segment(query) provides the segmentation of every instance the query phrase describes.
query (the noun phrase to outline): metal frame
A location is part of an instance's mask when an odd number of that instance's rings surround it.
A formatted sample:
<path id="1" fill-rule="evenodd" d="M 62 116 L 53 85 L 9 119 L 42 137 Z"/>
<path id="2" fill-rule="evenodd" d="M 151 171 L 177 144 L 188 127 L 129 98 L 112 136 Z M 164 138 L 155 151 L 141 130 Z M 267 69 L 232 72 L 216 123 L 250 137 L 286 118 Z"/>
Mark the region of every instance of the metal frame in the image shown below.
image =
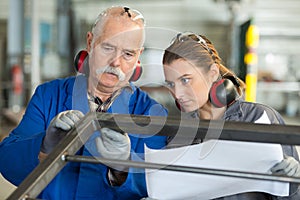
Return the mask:
<path id="1" fill-rule="evenodd" d="M 208 130 L 220 132 L 217 139 L 257 142 L 274 143 L 294 145 L 300 145 L 300 126 L 271 125 L 240 122 L 232 122 L 184 119 L 168 117 L 130 115 L 126 115 L 103 113 L 97 113 L 91 112 L 86 115 L 75 128 L 71 130 L 67 135 L 54 149 L 47 157 L 47 158 L 36 167 L 9 197 L 8 200 L 25 199 L 32 199 L 37 197 L 40 193 L 51 181 L 68 162 L 87 162 L 92 163 L 115 164 L 131 167 L 157 169 L 217 175 L 266 180 L 300 183 L 300 178 L 280 176 L 247 172 L 221 170 L 171 165 L 167 166 L 153 163 L 130 161 L 124 161 L 108 159 L 79 156 L 73 156 L 82 146 L 94 132 L 102 127 L 106 127 L 121 131 L 132 133 L 147 134 L 151 134 L 155 133 L 159 130 L 156 135 L 175 136 L 184 139 L 184 138 L 195 137 L 202 139 L 208 139 L 210 135 L 207 135 Z M 179 129 L 185 135 L 175 135 Z M 139 126 L 132 126 L 132 121 L 137 125 Z"/>

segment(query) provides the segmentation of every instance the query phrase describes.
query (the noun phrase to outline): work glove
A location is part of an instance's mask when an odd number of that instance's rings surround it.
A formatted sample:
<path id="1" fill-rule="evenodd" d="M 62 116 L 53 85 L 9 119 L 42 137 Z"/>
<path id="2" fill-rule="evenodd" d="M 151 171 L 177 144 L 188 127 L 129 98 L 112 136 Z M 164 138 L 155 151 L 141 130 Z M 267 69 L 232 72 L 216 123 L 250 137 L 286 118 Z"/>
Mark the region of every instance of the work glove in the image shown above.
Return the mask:
<path id="1" fill-rule="evenodd" d="M 103 128 L 99 131 L 101 131 L 101 136 L 96 138 L 96 144 L 98 152 L 105 158 L 112 159 L 128 160 L 130 156 L 130 152 L 131 146 L 129 137 L 127 133 L 120 133 L 111 129 L 107 128 Z"/>
<path id="2" fill-rule="evenodd" d="M 98 151 L 104 158 L 111 159 L 128 160 L 130 156 L 130 152 L 131 146 L 130 139 L 127 133 L 120 133 L 116 131 L 112 130 L 108 128 L 103 128 L 99 131 L 101 131 L 101 136 L 96 138 L 96 146 Z M 108 178 L 110 185 L 115 186 L 120 186 L 126 181 L 128 173 L 127 172 L 128 168 L 123 166 L 111 166 L 107 165 L 109 166 L 108 173 Z"/>
<path id="3" fill-rule="evenodd" d="M 300 177 L 300 163 L 294 158 L 290 156 L 284 156 L 284 159 L 280 162 L 276 164 L 270 169 L 272 173 L 276 175 L 280 175 L 293 176 Z"/>
<path id="4" fill-rule="evenodd" d="M 47 154 L 49 154 L 52 150 L 60 141 L 67 133 L 70 130 L 74 127 L 75 123 L 79 121 L 84 115 L 81 111 L 75 110 L 69 110 L 60 113 L 54 117 L 50 123 L 50 124 L 46 131 L 46 134 L 43 140 L 41 147 L 41 152 Z"/>

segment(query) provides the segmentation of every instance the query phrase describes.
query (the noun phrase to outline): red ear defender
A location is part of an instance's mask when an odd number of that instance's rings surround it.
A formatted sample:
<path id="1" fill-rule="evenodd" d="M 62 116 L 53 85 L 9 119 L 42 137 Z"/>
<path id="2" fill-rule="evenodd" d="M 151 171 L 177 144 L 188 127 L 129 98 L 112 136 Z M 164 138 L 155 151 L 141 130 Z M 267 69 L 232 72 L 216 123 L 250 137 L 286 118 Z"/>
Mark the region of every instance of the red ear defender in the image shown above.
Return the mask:
<path id="1" fill-rule="evenodd" d="M 180 105 L 177 100 L 175 100 L 175 104 L 177 108 L 181 111 L 183 111 L 182 107 Z"/>
<path id="2" fill-rule="evenodd" d="M 231 78 L 224 78 L 222 79 L 217 81 L 212 84 L 209 94 L 209 99 L 210 101 L 214 106 L 219 108 L 230 105 L 231 104 L 239 97 L 239 94 L 236 88 L 236 85 L 240 85 L 236 81 L 238 80 L 232 81 Z"/>
<path id="3" fill-rule="evenodd" d="M 89 71 L 88 62 L 88 52 L 86 50 L 83 50 L 79 51 L 76 55 L 74 59 L 74 63 L 75 71 L 80 73 L 88 75 Z"/>
<path id="4" fill-rule="evenodd" d="M 133 73 L 130 79 L 129 80 L 130 82 L 134 82 L 136 81 L 141 77 L 142 73 L 142 67 L 140 61 L 138 61 L 136 68 L 135 68 Z"/>

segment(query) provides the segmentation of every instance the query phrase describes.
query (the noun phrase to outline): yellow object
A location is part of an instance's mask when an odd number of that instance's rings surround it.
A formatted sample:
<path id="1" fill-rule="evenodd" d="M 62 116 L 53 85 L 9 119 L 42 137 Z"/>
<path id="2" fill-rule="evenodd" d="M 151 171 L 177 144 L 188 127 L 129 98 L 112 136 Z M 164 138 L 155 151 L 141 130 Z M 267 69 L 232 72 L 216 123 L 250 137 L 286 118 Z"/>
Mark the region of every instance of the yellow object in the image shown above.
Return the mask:
<path id="1" fill-rule="evenodd" d="M 247 32 L 246 33 L 246 46 L 252 48 L 256 48 L 258 46 L 259 40 L 259 32 L 258 28 L 254 25 L 250 25 L 248 28 Z"/>
<path id="2" fill-rule="evenodd" d="M 245 100 L 251 102 L 255 102 L 256 100 L 256 94 L 257 78 L 257 74 L 253 74 L 249 73 L 246 76 L 245 81 L 246 85 L 245 96 Z"/>
<path id="3" fill-rule="evenodd" d="M 258 58 L 256 53 L 252 52 L 249 52 L 245 54 L 244 59 L 245 64 L 249 65 L 252 64 L 257 64 Z"/>
<path id="4" fill-rule="evenodd" d="M 244 57 L 244 61 L 247 66 L 247 73 L 245 79 L 246 86 L 245 93 L 245 100 L 250 102 L 254 102 L 256 101 L 256 97 L 257 77 L 257 69 L 258 57 L 255 51 L 259 43 L 259 32 L 258 28 L 254 25 L 250 25 L 246 33 L 246 40 L 245 42 L 248 49 L 248 51 L 245 55 Z"/>

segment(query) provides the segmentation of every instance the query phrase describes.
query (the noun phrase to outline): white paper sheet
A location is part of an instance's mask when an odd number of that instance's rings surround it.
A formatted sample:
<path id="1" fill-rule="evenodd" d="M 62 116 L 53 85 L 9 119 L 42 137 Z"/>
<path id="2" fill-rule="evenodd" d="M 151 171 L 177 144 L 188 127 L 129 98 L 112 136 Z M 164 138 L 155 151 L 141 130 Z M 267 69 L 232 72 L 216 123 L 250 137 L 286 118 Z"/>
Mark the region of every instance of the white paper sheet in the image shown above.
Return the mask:
<path id="1" fill-rule="evenodd" d="M 171 149 L 161 150 L 151 150 L 145 146 L 145 161 L 169 165 L 177 165 L 197 167 L 242 171 L 249 172 L 266 173 L 270 174 L 269 169 L 283 159 L 283 155 L 281 145 L 277 144 L 269 144 L 231 141 L 217 140 L 210 140 L 210 141 L 195 145 Z M 146 176 L 147 188 L 149 197 L 160 200 L 193 199 L 209 199 L 241 193 L 253 191 L 269 193 L 278 196 L 288 196 L 289 192 L 289 184 L 283 182 L 256 180 L 258 179 L 248 179 L 220 176 L 200 174 L 146 169 Z M 201 156 L 201 150 L 207 152 L 207 148 L 212 148 L 206 156 Z"/>
<path id="2" fill-rule="evenodd" d="M 12 192 L 16 189 L 16 186 L 12 184 L 3 177 L 1 173 L 0 174 L 0 199 L 5 199 L 9 197 Z"/>

